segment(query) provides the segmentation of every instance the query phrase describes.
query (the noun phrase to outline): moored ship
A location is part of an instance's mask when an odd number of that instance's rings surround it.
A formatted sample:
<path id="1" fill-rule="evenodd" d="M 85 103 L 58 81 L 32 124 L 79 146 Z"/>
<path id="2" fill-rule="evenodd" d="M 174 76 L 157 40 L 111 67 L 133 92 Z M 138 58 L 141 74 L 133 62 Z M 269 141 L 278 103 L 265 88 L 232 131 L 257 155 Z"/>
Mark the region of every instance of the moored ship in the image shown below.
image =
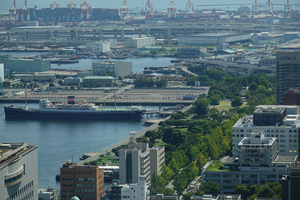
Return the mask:
<path id="1" fill-rule="evenodd" d="M 39 108 L 35 109 L 26 107 L 14 106 L 4 106 L 4 109 L 6 118 L 22 118 L 45 119 L 90 119 L 113 120 L 136 120 L 140 119 L 144 111 L 141 107 L 137 106 L 126 108 L 106 108 L 98 106 L 92 103 L 88 103 L 84 100 L 80 103 L 75 103 L 75 96 L 68 96 L 68 103 L 59 103 L 55 104 L 47 99 L 41 99 L 39 102 Z"/>

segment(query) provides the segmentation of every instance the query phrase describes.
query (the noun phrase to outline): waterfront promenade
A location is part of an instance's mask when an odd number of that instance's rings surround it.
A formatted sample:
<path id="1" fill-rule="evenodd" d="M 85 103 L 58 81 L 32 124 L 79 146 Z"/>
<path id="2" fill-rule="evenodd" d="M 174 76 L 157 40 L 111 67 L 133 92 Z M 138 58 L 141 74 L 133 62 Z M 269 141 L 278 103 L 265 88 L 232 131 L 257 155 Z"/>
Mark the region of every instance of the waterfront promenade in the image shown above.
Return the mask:
<path id="1" fill-rule="evenodd" d="M 107 153 L 111 153 L 109 154 L 112 155 L 112 149 L 113 149 L 121 145 L 125 145 L 129 143 L 129 137 L 125 139 L 99 152 L 97 152 L 92 156 L 78 163 L 78 165 L 82 165 L 86 162 L 91 162 L 89 161 L 97 160 L 101 154 L 106 155 Z M 158 124 L 154 124 L 140 131 L 135 133 L 135 137 L 137 138 L 142 136 L 145 135 L 146 132 L 158 128 L 159 125 Z M 183 108 L 181 111 L 184 112 L 188 110 L 193 106 L 191 105 L 188 106 Z M 170 116 L 166 118 L 161 121 L 164 121 L 170 118 Z"/>

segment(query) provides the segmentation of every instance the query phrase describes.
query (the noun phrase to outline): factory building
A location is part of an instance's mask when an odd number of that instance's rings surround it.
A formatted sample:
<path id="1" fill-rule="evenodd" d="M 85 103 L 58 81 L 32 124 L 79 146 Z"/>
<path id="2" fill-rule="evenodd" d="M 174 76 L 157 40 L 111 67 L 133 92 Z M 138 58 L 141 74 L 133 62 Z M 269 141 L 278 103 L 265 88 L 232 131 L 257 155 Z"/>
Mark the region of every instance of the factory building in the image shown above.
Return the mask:
<path id="1" fill-rule="evenodd" d="M 97 87 L 112 87 L 113 85 L 113 83 L 114 77 L 108 76 L 87 76 L 82 79 L 83 81 L 83 85 L 88 85 L 93 84 Z"/>
<path id="2" fill-rule="evenodd" d="M 271 34 L 268 32 L 263 32 L 261 33 L 253 33 L 252 35 L 252 39 L 253 45 L 259 45 L 264 44 L 270 42 L 270 43 L 274 43 L 281 42 L 283 39 L 283 34 Z"/>
<path id="3" fill-rule="evenodd" d="M 300 50 L 290 50 L 288 51 L 277 51 L 276 54 L 277 63 L 276 68 L 276 83 L 277 81 L 276 90 L 276 104 L 278 105 L 282 105 L 283 103 L 283 96 L 288 89 L 293 88 L 299 88 L 300 86 L 300 78 L 299 80 L 300 72 Z"/>
<path id="4" fill-rule="evenodd" d="M 153 37 L 139 37 L 137 38 L 133 38 L 125 39 L 125 46 L 128 47 L 137 48 L 141 48 L 147 46 L 154 46 L 155 44 L 155 38 Z"/>
<path id="5" fill-rule="evenodd" d="M 209 167 L 202 170 L 202 177 L 205 182 L 211 181 L 220 184 L 220 188 L 222 189 L 221 193 L 233 193 L 234 189 L 237 184 L 254 185 L 256 184 L 261 185 L 271 182 L 281 182 L 281 177 L 286 174 L 288 175 L 290 172 L 289 170 L 291 165 L 297 161 L 297 155 L 290 155 L 286 156 L 277 154 L 277 138 L 273 137 L 265 137 L 264 132 L 252 132 L 249 137 L 243 137 L 238 145 L 237 155 L 234 157 L 225 157 L 218 161 L 213 162 L 220 162 L 220 166 L 222 169 L 218 170 L 214 170 Z"/>
<path id="6" fill-rule="evenodd" d="M 23 142 L 21 143 L 0 143 L 0 148 L 0 200 L 23 199 L 38 199 L 38 161 L 37 146 L 29 146 Z"/>
<path id="7" fill-rule="evenodd" d="M 233 127 L 233 141 L 232 139 L 233 156 L 236 157 L 238 153 L 238 145 L 243 137 L 250 137 L 251 132 L 257 131 L 261 131 L 265 133 L 267 137 L 273 137 L 277 138 L 278 142 L 278 155 L 294 156 L 298 156 L 300 148 L 299 147 L 300 143 L 298 142 L 299 138 L 300 128 L 300 115 L 298 106 L 260 105 L 255 108 L 253 115 L 246 115 L 235 123 Z"/>
<path id="8" fill-rule="evenodd" d="M 186 36 L 179 36 L 178 39 L 178 44 L 181 45 L 199 45 L 216 44 L 231 43 L 247 41 L 251 40 L 251 35 L 249 34 L 242 34 L 234 32 L 227 32 L 225 33 L 211 33 L 197 34 Z"/>
<path id="9" fill-rule="evenodd" d="M 109 53 L 110 51 L 110 42 L 106 41 L 99 41 L 101 42 L 96 42 L 92 43 L 92 52 L 95 53 Z"/>
<path id="10" fill-rule="evenodd" d="M 286 32 L 285 34 L 284 32 L 283 38 L 283 42 L 286 42 L 290 40 L 299 39 L 300 37 L 300 32 Z"/>
<path id="11" fill-rule="evenodd" d="M 10 71 L 10 73 L 13 72 L 37 72 L 50 71 L 51 69 L 51 64 L 49 60 L 37 59 L 26 59 L 13 57 L 10 55 L 0 55 L 0 63 L 3 63 L 4 65 L 4 69 Z"/>
<path id="12" fill-rule="evenodd" d="M 93 75 L 105 75 L 109 72 L 111 75 L 122 76 L 122 77 L 130 74 L 131 72 L 132 74 L 132 62 L 114 61 L 100 61 L 96 62 L 92 62 L 92 69 Z"/>
<path id="13" fill-rule="evenodd" d="M 104 170 L 99 168 L 98 166 L 79 166 L 78 167 L 76 163 L 72 163 L 68 162 L 64 164 L 60 169 L 60 180 L 61 196 L 61 200 L 68 200 L 72 197 L 76 195 L 81 199 L 92 200 L 98 200 L 104 191 Z"/>

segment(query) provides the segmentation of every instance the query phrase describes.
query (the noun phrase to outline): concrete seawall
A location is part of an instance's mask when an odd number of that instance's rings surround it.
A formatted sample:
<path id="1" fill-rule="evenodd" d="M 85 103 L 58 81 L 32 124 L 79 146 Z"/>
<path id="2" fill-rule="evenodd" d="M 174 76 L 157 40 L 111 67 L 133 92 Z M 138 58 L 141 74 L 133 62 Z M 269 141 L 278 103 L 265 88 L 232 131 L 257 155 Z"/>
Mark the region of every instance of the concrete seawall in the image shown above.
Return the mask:
<path id="1" fill-rule="evenodd" d="M 104 154 L 104 156 L 107 152 L 112 153 L 112 149 L 113 149 L 121 145 L 125 145 L 129 143 L 129 137 L 101 151 L 96 153 L 95 155 L 88 158 L 78 163 L 78 165 L 82 165 L 86 162 L 91 162 L 89 161 L 97 160 L 98 159 L 100 155 Z M 158 124 L 154 124 L 150 126 L 136 133 L 135 132 L 135 137 L 137 138 L 142 136 L 145 135 L 146 132 L 158 128 Z M 187 111 L 188 110 L 193 106 L 191 105 L 190 105 L 180 110 L 183 112 Z M 170 116 L 162 120 L 164 121 L 170 118 Z"/>

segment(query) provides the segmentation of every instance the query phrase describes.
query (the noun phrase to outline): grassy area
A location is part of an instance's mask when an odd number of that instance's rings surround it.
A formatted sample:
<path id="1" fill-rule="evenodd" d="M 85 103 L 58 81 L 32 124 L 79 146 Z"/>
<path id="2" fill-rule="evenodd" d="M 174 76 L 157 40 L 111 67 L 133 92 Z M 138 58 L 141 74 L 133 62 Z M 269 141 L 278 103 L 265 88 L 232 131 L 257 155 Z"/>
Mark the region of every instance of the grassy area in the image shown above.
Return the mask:
<path id="1" fill-rule="evenodd" d="M 220 161 L 213 161 L 213 163 L 205 170 L 208 171 L 229 171 L 229 169 L 223 169 L 224 165 L 220 163 L 222 162 Z"/>
<path id="2" fill-rule="evenodd" d="M 106 162 L 104 163 L 108 162 L 108 161 L 113 159 L 115 157 L 103 157 L 98 159 L 97 160 L 97 161 L 103 163 L 101 162 Z"/>
<path id="3" fill-rule="evenodd" d="M 156 140 L 155 146 L 164 146 L 168 143 L 166 143 L 160 140 L 158 140 L 157 142 Z"/>
<path id="4" fill-rule="evenodd" d="M 220 105 L 219 105 L 215 107 L 219 110 L 230 110 L 228 109 L 233 108 L 231 106 L 231 102 L 220 102 Z M 244 107 L 247 106 L 247 102 L 243 102 L 243 105 L 240 107 Z"/>
<path id="5" fill-rule="evenodd" d="M 184 132 L 188 132 L 187 131 L 188 128 L 176 128 L 173 130 L 180 130 Z"/>
<path id="6" fill-rule="evenodd" d="M 119 160 L 115 160 L 109 165 L 114 166 L 119 166 Z"/>

